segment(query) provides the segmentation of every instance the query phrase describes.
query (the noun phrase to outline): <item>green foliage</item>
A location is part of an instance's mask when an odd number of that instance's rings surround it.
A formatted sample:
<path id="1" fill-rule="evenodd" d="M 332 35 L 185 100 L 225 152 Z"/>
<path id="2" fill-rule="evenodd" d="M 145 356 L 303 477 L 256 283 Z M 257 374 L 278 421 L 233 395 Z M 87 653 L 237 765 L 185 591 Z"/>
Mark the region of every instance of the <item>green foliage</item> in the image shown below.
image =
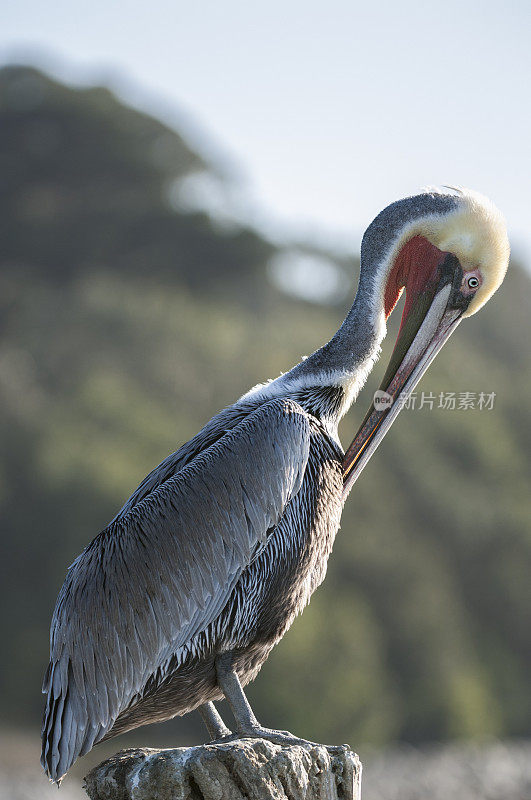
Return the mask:
<path id="1" fill-rule="evenodd" d="M 0 505 L 2 545 L 0 699 L 5 715 L 29 722 L 41 716 L 40 679 L 47 657 L 47 631 L 54 602 L 68 564 L 105 524 L 150 469 L 195 432 L 210 416 L 257 382 L 285 370 L 330 337 L 343 313 L 286 299 L 266 282 L 266 261 L 276 250 L 252 231 L 218 230 L 206 216 L 177 213 L 165 203 L 167 183 L 206 165 L 180 138 L 156 121 L 123 107 L 106 90 L 70 90 L 31 70 L 11 69 L 0 72 L 0 167 L 6 181 L 1 195 L 0 372 Z M 529 588 L 531 537 L 529 529 L 530 369 L 527 275 L 513 265 L 503 288 L 485 311 L 463 324 L 426 376 L 420 391 L 496 391 L 493 411 L 405 410 L 352 492 L 323 587 L 265 666 L 249 693 L 263 722 L 321 740 L 382 743 L 395 739 L 414 741 L 466 736 L 531 735 Z M 381 364 L 342 428 L 344 442 L 355 432 L 385 365 Z M 152 156 L 161 136 L 164 159 Z"/>

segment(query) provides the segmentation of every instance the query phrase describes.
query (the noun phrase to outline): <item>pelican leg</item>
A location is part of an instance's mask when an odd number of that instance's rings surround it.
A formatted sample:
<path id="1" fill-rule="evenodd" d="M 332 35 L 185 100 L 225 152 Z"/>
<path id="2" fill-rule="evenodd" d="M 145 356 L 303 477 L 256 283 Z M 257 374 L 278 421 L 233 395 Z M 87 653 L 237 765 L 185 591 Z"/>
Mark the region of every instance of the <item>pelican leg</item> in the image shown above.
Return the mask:
<path id="1" fill-rule="evenodd" d="M 301 739 L 286 731 L 278 731 L 262 727 L 256 718 L 244 692 L 237 674 L 233 666 L 233 660 L 232 653 L 228 652 L 216 657 L 216 667 L 218 683 L 228 702 L 236 723 L 236 729 L 239 736 L 254 738 L 262 738 L 280 744 L 308 744 L 307 740 Z"/>
<path id="2" fill-rule="evenodd" d="M 213 702 L 207 702 L 199 707 L 199 711 L 202 717 L 204 723 L 212 740 L 220 739 L 220 738 L 231 735 L 231 731 L 227 728 L 222 719 Z"/>

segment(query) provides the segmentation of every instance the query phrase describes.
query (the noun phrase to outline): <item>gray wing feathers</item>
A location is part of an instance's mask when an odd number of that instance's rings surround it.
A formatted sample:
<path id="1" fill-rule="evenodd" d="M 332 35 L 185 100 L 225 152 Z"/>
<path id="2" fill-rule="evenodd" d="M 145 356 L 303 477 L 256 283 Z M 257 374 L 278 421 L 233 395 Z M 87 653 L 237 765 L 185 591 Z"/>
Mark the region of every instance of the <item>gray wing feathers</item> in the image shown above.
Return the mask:
<path id="1" fill-rule="evenodd" d="M 109 731 L 119 714 L 139 695 L 150 677 L 163 671 L 171 656 L 192 646 L 193 637 L 207 628 L 223 609 L 237 580 L 267 540 L 268 533 L 277 525 L 289 500 L 299 491 L 308 459 L 310 435 L 308 418 L 302 408 L 290 400 L 273 400 L 260 407 L 227 432 L 174 475 L 169 476 L 114 521 L 85 550 L 70 567 L 56 605 L 51 628 L 51 658 L 42 689 L 48 694 L 43 725 L 43 765 L 54 781 L 60 778 L 78 756 L 86 752 Z"/>

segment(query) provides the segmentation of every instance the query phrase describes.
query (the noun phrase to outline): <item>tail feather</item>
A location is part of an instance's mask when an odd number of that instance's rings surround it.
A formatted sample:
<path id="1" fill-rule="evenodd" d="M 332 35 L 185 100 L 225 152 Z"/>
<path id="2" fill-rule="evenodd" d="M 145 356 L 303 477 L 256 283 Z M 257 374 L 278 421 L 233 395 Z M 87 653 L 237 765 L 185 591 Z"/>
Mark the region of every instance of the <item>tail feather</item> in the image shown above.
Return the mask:
<path id="1" fill-rule="evenodd" d="M 77 691 L 70 663 L 67 667 L 51 662 L 44 677 L 43 690 L 47 695 L 42 728 L 42 741 L 41 764 L 51 780 L 59 784 L 78 757 L 87 753 L 105 734 L 106 728 L 98 722 L 92 724 L 87 713 L 85 699 Z"/>

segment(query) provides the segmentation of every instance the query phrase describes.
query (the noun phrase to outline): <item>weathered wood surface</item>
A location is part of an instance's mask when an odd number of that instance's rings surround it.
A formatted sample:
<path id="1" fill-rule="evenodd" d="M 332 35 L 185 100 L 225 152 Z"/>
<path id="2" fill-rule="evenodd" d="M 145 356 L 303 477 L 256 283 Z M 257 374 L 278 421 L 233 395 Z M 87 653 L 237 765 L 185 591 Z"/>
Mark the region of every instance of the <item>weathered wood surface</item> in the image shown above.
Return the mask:
<path id="1" fill-rule="evenodd" d="M 144 749 L 124 750 L 98 766 L 87 775 L 85 789 L 92 800 L 360 800 L 361 765 L 357 755 L 346 746 L 332 747 L 321 745 L 279 745 L 263 740 L 242 739 L 227 743 L 215 743 L 195 747 L 164 750 Z"/>

